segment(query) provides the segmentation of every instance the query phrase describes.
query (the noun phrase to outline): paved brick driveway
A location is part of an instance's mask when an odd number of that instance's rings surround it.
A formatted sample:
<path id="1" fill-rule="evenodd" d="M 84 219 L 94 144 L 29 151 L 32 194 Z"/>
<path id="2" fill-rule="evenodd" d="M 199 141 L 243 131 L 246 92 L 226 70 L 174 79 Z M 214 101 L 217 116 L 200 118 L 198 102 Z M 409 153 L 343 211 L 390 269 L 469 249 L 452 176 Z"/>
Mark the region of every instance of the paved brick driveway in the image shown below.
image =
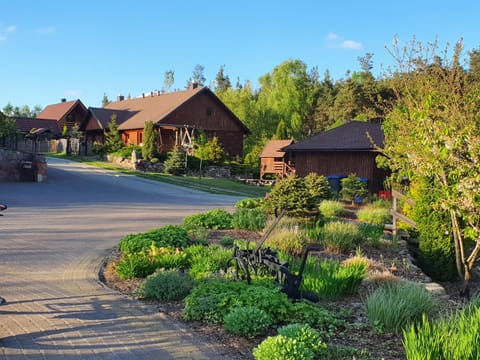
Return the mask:
<path id="1" fill-rule="evenodd" d="M 238 199 L 230 197 L 209 195 L 180 188 L 116 174 L 61 160 L 49 159 L 49 182 L 44 184 L 22 183 L 18 184 L 0 183 L 0 200 L 10 207 L 0 219 L 0 295 L 6 298 L 8 303 L 0 307 L 0 358 L 13 359 L 223 359 L 219 350 L 202 344 L 179 324 L 166 318 L 152 308 L 138 303 L 102 286 L 97 279 L 98 268 L 102 260 L 124 235 L 179 221 L 185 215 L 220 206 L 231 206 Z"/>

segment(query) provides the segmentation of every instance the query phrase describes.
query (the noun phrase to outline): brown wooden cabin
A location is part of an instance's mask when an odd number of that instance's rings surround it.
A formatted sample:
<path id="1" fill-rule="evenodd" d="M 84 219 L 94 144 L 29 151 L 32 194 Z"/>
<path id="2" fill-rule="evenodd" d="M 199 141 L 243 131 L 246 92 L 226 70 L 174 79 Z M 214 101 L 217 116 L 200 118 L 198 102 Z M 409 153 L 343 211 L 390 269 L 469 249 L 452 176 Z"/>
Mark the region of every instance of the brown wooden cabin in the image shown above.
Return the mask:
<path id="1" fill-rule="evenodd" d="M 59 128 L 62 130 L 65 125 L 66 125 L 69 132 L 75 124 L 80 128 L 88 112 L 87 108 L 85 106 L 80 100 L 76 100 L 66 101 L 66 99 L 62 99 L 60 103 L 52 104 L 47 106 L 38 114 L 36 118 L 41 119 L 55 120 L 57 123 Z"/>
<path id="2" fill-rule="evenodd" d="M 119 130 L 126 145 L 134 144 L 140 146 L 143 142 L 143 132 L 146 121 L 153 122 L 157 136 L 158 150 L 162 152 L 171 151 L 174 146 L 182 146 L 186 151 L 192 148 L 194 139 L 200 130 L 204 131 L 208 136 L 216 136 L 226 153 L 232 156 L 243 156 L 243 141 L 245 136 L 251 132 L 223 103 L 215 94 L 206 87 L 202 87 L 192 84 L 188 90 L 168 93 L 152 92 L 147 95 L 143 94 L 140 98 L 126 99 L 119 95 L 118 101 L 108 104 L 104 109 L 113 112 L 129 113 L 129 117 L 118 126 Z"/>
<path id="3" fill-rule="evenodd" d="M 262 180 L 266 174 L 271 174 L 277 178 L 282 178 L 286 176 L 295 171 L 294 166 L 290 163 L 288 154 L 287 154 L 281 149 L 294 143 L 294 140 L 270 140 L 265 146 L 260 155 L 260 160 L 261 164 L 260 171 L 260 179 Z"/>
<path id="4" fill-rule="evenodd" d="M 389 172 L 377 167 L 375 158 L 381 155 L 376 146 L 382 147 L 384 143 L 384 134 L 379 121 L 371 122 L 352 121 L 346 124 L 316 135 L 310 138 L 283 148 L 286 153 L 294 157 L 296 171 L 299 176 L 305 176 L 312 172 L 332 178 L 343 178 L 353 173 L 368 181 L 368 189 L 371 194 L 383 190 L 383 183 Z"/>

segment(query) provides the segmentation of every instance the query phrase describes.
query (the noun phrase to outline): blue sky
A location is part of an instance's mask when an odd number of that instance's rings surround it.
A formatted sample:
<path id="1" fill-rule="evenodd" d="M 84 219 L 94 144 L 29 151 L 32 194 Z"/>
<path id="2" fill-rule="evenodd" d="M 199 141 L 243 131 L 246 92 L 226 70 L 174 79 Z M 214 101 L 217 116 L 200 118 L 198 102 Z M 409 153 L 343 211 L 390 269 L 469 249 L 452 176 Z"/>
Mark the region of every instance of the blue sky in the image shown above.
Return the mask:
<path id="1" fill-rule="evenodd" d="M 479 3 L 475 1 L 390 1 L 252 0 L 229 1 L 209 0 L 205 1 L 179 0 L 171 1 L 155 0 L 81 0 L 0 0 L 0 108 L 9 102 L 16 106 L 46 105 L 59 102 L 61 98 L 81 99 L 86 106 L 100 106 L 104 92 L 113 101 L 119 94 L 135 96 L 162 88 L 165 72 L 173 69 L 175 73 L 174 88 L 183 89 L 197 64 L 203 65 L 207 85 L 213 81 L 220 66 L 225 65 L 225 71 L 234 85 L 238 76 L 242 82 L 249 80 L 255 85 L 260 77 L 288 59 L 301 59 L 310 68 L 317 66 L 321 76 L 327 68 L 334 80 L 344 78 L 347 70 L 360 70 L 357 57 L 373 52 L 374 74 L 379 76 L 382 67 L 394 63 L 384 46 L 391 46 L 395 35 L 402 41 L 410 41 L 413 36 L 424 42 L 438 40 L 443 46 L 463 38 L 466 52 L 480 46 Z"/>

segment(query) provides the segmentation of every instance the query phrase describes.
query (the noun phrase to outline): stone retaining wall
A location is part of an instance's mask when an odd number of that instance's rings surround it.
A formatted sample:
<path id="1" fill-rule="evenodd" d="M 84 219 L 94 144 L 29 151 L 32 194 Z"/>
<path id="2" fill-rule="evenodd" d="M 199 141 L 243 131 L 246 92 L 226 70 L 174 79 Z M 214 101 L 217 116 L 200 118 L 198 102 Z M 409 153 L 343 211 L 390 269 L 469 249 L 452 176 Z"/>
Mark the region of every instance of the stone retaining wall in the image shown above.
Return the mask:
<path id="1" fill-rule="evenodd" d="M 0 182 L 43 182 L 47 181 L 47 165 L 45 157 L 42 155 L 19 151 L 0 148 Z"/>

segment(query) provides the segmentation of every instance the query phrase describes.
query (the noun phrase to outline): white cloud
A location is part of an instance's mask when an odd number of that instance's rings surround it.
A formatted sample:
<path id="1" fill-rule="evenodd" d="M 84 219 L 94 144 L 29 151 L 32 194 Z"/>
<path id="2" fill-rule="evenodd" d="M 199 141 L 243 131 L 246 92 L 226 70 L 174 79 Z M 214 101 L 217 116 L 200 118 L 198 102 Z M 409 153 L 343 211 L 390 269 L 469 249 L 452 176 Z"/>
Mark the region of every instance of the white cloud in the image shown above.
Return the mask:
<path id="1" fill-rule="evenodd" d="M 44 27 L 36 29 L 36 33 L 40 35 L 52 35 L 56 33 L 56 27 L 54 26 L 46 26 L 48 27 Z"/>
<path id="2" fill-rule="evenodd" d="M 16 30 L 16 26 L 10 25 L 12 26 L 3 27 L 5 26 L 0 26 L 0 42 L 4 42 L 8 40 L 9 35 L 14 33 Z"/>
<path id="3" fill-rule="evenodd" d="M 363 49 L 363 44 L 360 42 L 355 41 L 351 40 L 346 40 L 342 42 L 339 47 L 343 48 L 348 49 L 360 50 Z"/>
<path id="4" fill-rule="evenodd" d="M 325 40 L 326 38 L 326 46 L 332 48 L 337 48 L 348 49 L 359 50 L 363 49 L 363 44 L 360 42 L 353 40 L 348 40 L 350 39 L 345 40 L 344 37 L 338 34 L 331 32 L 326 35 Z"/>
<path id="5" fill-rule="evenodd" d="M 0 42 L 6 41 L 7 39 L 7 37 L 3 35 L 0 35 Z"/>
<path id="6" fill-rule="evenodd" d="M 5 30 L 6 33 L 11 33 L 16 31 L 16 26 L 15 26 L 11 25 L 13 26 L 8 26 Z"/>

